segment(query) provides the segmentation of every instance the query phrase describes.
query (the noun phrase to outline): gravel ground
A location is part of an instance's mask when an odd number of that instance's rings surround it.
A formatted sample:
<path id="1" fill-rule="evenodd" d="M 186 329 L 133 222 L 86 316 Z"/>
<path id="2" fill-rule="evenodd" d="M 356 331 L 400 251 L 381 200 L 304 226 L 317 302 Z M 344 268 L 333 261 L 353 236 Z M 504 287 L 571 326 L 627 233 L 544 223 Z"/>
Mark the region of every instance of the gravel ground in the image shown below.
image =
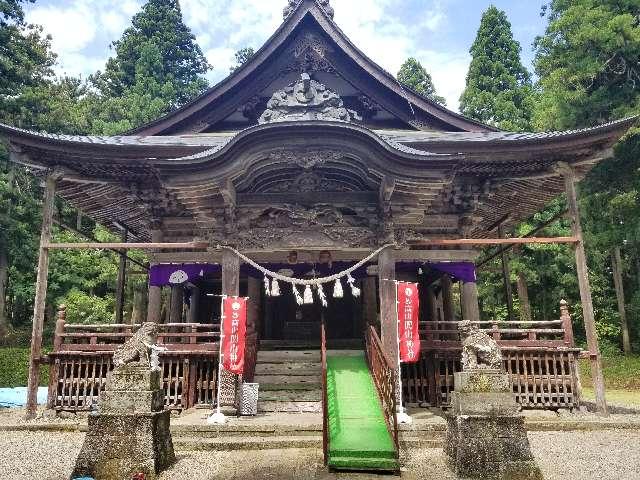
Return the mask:
<path id="1" fill-rule="evenodd" d="M 546 480 L 573 478 L 583 480 L 640 480 L 640 432 L 623 430 L 592 432 L 537 432 L 528 434 L 536 457 Z M 378 480 L 397 477 L 357 474 L 328 474 L 323 470 L 321 451 L 288 449 L 251 452 L 178 452 L 178 462 L 173 468 L 160 476 L 160 480 L 247 480 L 273 479 L 292 480 Z M 0 480 L 68 480 L 84 436 L 76 433 L 2 432 L 0 436 Z M 402 478 L 409 480 L 457 480 L 446 468 L 442 452 L 438 449 L 409 452 L 404 459 Z"/>

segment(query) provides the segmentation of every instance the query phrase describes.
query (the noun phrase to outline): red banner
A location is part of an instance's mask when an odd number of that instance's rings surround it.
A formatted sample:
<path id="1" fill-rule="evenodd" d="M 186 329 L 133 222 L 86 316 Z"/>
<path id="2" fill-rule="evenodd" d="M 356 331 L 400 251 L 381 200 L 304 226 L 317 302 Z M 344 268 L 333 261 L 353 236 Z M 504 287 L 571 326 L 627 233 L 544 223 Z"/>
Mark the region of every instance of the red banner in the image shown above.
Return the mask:
<path id="1" fill-rule="evenodd" d="M 242 298 L 226 297 L 223 301 L 223 323 L 222 341 L 223 367 L 228 371 L 238 375 L 242 374 L 244 370 L 247 310 L 247 298 Z"/>
<path id="2" fill-rule="evenodd" d="M 401 362 L 410 363 L 414 363 L 419 360 L 420 350 L 419 325 L 419 299 L 418 288 L 416 284 L 399 282 L 397 286 L 398 312 L 398 333 Z"/>

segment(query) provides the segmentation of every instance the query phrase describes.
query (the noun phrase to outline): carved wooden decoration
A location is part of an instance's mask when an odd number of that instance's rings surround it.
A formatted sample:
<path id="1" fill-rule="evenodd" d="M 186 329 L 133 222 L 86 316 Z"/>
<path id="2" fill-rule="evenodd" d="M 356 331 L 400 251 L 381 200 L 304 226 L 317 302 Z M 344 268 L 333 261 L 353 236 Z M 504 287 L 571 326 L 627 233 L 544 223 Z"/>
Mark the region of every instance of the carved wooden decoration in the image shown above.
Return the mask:
<path id="1" fill-rule="evenodd" d="M 267 108 L 259 120 L 260 124 L 275 122 L 303 120 L 327 120 L 347 122 L 361 119 L 355 111 L 347 109 L 339 95 L 322 84 L 312 79 L 308 73 L 303 73 L 299 80 L 274 93 L 268 103 Z"/>

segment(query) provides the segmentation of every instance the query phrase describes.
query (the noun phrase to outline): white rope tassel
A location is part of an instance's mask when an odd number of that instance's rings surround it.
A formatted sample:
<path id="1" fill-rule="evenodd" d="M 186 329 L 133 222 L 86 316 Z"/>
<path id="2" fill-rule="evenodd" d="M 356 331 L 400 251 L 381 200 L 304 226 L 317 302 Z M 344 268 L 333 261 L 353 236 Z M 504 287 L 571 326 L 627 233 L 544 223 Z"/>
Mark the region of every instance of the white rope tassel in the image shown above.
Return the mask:
<path id="1" fill-rule="evenodd" d="M 347 278 L 347 282 L 350 286 L 352 294 L 353 297 L 356 298 L 360 297 L 361 293 L 361 289 L 355 286 L 355 279 L 350 275 L 352 274 L 348 274 Z"/>
<path id="2" fill-rule="evenodd" d="M 272 281 L 271 296 L 274 297 L 279 297 L 281 294 L 279 284 L 277 280 L 273 279 Z"/>
<path id="3" fill-rule="evenodd" d="M 328 303 L 327 300 L 322 284 L 319 284 L 318 287 L 318 296 L 324 308 L 328 307 Z"/>
<path id="4" fill-rule="evenodd" d="M 269 279 L 265 274 L 264 280 L 265 292 L 266 296 L 271 296 L 271 288 Z"/>
<path id="5" fill-rule="evenodd" d="M 311 285 L 306 285 L 304 292 L 304 304 L 313 304 L 313 294 L 311 289 Z"/>
<path id="6" fill-rule="evenodd" d="M 344 297 L 344 293 L 341 281 L 340 279 L 337 279 L 334 286 L 333 293 L 333 297 L 336 298 L 342 298 Z"/>
<path id="7" fill-rule="evenodd" d="M 292 288 L 294 296 L 298 305 L 302 305 L 304 304 L 304 300 L 300 292 L 296 286 L 297 285 L 292 285 Z"/>

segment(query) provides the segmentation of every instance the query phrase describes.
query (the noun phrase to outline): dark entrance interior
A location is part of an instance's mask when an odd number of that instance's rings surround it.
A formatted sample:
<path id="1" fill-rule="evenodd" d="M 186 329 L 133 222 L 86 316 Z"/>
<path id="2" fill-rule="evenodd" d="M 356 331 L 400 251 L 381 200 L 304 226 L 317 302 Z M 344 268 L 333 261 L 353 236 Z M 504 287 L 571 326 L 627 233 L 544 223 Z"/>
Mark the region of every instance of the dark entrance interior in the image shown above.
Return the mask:
<path id="1" fill-rule="evenodd" d="M 343 298 L 333 298 L 333 287 L 325 288 L 328 306 L 323 307 L 315 291 L 314 294 L 314 303 L 307 305 L 298 305 L 289 285 L 282 287 L 281 295 L 277 297 L 263 297 L 264 312 L 262 338 L 266 340 L 277 340 L 316 343 L 320 342 L 320 330 L 321 322 L 325 323 L 328 341 L 335 340 L 341 340 L 362 339 L 363 325 L 361 299 L 352 297 L 351 290 L 346 287 Z"/>

